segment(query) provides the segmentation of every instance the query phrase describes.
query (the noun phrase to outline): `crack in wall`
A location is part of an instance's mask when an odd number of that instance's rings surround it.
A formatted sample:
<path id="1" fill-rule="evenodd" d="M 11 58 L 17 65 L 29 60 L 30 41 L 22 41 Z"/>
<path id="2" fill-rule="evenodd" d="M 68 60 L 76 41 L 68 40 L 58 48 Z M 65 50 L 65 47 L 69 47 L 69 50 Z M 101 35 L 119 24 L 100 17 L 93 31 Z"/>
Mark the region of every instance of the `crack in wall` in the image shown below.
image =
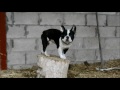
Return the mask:
<path id="1" fill-rule="evenodd" d="M 96 26 L 95 29 L 95 37 L 98 37 L 97 28 Z"/>
<path id="2" fill-rule="evenodd" d="M 87 26 L 87 14 L 85 14 L 85 26 Z"/>
<path id="3" fill-rule="evenodd" d="M 35 50 L 38 50 L 39 48 L 38 41 L 40 40 L 36 39 L 35 42 L 36 43 Z"/>
<path id="4" fill-rule="evenodd" d="M 38 24 L 39 26 L 42 21 L 42 19 L 40 17 L 40 13 L 38 13 Z"/>
<path id="5" fill-rule="evenodd" d="M 75 62 L 76 60 L 75 51 L 74 49 L 72 55 L 74 59 Z"/>
<path id="6" fill-rule="evenodd" d="M 8 33 L 9 28 L 7 24 L 6 25 L 6 33 Z"/>
<path id="7" fill-rule="evenodd" d="M 66 24 L 65 21 L 65 13 L 62 13 L 63 22 L 60 24 L 65 25 Z"/>
<path id="8" fill-rule="evenodd" d="M 117 37 L 117 27 L 115 27 L 114 36 Z"/>
<path id="9" fill-rule="evenodd" d="M 84 42 L 85 38 L 83 38 L 82 41 L 82 48 L 85 48 L 85 46 Z"/>
<path id="10" fill-rule="evenodd" d="M 30 33 L 27 31 L 27 25 L 25 25 L 24 28 L 25 32 L 24 35 L 27 39 L 27 35 Z"/>
<path id="11" fill-rule="evenodd" d="M 24 54 L 25 58 L 25 64 L 27 64 L 27 54 L 26 53 Z"/>
<path id="12" fill-rule="evenodd" d="M 12 40 L 10 39 L 9 38 L 10 42 L 8 40 L 6 47 L 7 45 L 7 53 L 10 53 L 12 50 Z"/>
<path id="13" fill-rule="evenodd" d="M 11 43 L 11 47 L 14 48 L 14 40 L 12 38 Z"/>
<path id="14" fill-rule="evenodd" d="M 14 17 L 14 12 L 12 12 L 11 15 L 12 24 L 16 23 L 15 22 Z"/>
<path id="15" fill-rule="evenodd" d="M 9 20 L 6 14 L 6 21 L 8 25 Z"/>
<path id="16" fill-rule="evenodd" d="M 95 51 L 95 60 L 99 59 L 98 58 L 97 53 L 97 48 Z"/>
<path id="17" fill-rule="evenodd" d="M 106 26 L 108 26 L 108 15 L 106 15 Z"/>

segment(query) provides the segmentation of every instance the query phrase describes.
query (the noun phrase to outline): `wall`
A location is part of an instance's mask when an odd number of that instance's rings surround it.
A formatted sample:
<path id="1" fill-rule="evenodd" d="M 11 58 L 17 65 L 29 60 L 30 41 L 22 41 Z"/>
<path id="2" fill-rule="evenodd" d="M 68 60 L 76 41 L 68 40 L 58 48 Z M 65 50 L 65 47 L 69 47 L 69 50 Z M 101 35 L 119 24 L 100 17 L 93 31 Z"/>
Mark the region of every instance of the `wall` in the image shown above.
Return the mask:
<path id="1" fill-rule="evenodd" d="M 99 53 L 99 48 L 97 35 L 96 30 L 96 19 L 95 12 L 6 12 L 7 22 L 7 26 L 6 24 L 7 30 L 7 61 L 8 68 L 12 68 L 16 69 L 23 68 L 30 68 L 34 65 L 36 65 L 37 59 L 38 61 L 37 55 L 41 53 L 41 47 L 42 47 L 40 38 L 42 31 L 43 31 L 50 28 L 55 28 L 60 29 L 60 25 L 63 24 L 67 27 L 65 28 L 71 28 L 73 24 L 77 26 L 77 31 L 75 39 L 72 45 L 67 53 L 67 58 L 71 60 L 71 63 L 79 63 L 82 61 L 96 62 L 100 60 Z M 115 59 L 119 59 L 120 57 L 120 13 L 118 12 L 100 12 L 98 13 L 101 38 L 102 48 L 103 58 L 104 60 Z M 55 45 L 53 44 L 49 46 L 48 45 L 47 51 L 48 49 L 48 53 L 58 55 L 58 53 Z"/>

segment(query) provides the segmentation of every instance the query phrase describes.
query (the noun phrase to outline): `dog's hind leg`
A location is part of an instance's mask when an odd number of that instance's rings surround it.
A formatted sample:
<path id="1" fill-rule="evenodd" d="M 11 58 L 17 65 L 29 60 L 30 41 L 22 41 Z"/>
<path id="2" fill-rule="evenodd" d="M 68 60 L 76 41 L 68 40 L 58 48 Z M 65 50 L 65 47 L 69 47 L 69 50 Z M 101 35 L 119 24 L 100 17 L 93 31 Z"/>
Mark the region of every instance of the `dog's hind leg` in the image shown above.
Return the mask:
<path id="1" fill-rule="evenodd" d="M 47 50 L 46 49 L 49 44 L 48 40 L 47 42 L 47 37 L 43 37 L 43 34 L 41 37 L 43 48 L 42 53 L 46 55 L 46 56 L 50 56 L 47 52 Z"/>

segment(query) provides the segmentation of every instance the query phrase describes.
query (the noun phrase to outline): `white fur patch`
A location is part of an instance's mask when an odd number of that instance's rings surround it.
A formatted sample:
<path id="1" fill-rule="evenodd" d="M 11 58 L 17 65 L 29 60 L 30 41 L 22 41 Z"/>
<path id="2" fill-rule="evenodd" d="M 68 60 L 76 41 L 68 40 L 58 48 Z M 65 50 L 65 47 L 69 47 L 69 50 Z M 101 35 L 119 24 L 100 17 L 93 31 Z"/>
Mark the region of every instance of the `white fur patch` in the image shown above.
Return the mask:
<path id="1" fill-rule="evenodd" d="M 50 42 L 55 43 L 54 40 L 50 40 Z"/>
<path id="2" fill-rule="evenodd" d="M 43 52 L 42 50 L 41 53 L 47 56 L 51 56 L 46 52 L 48 51 Z"/>
<path id="3" fill-rule="evenodd" d="M 49 38 L 47 36 L 47 41 L 49 41 Z"/>
<path id="4" fill-rule="evenodd" d="M 58 51 L 60 58 L 65 59 L 66 59 L 66 57 L 63 51 L 65 48 L 69 48 L 71 45 L 72 44 L 67 45 L 65 44 L 61 41 L 61 37 L 60 36 L 59 42 L 59 46 Z"/>
<path id="5" fill-rule="evenodd" d="M 67 35 L 69 38 L 69 42 L 72 42 L 72 40 L 70 36 L 69 37 L 70 29 L 67 30 Z"/>
<path id="6" fill-rule="evenodd" d="M 70 30 L 69 28 L 67 31 L 67 36 L 69 36 Z"/>
<path id="7" fill-rule="evenodd" d="M 63 50 L 60 46 L 58 49 L 58 51 L 60 58 L 65 59 L 66 59 L 66 57 L 64 53 L 63 54 Z"/>
<path id="8" fill-rule="evenodd" d="M 61 39 L 60 37 L 59 42 L 60 46 L 62 49 L 69 48 L 71 46 L 71 42 L 69 45 L 64 44 L 61 40 Z"/>
<path id="9" fill-rule="evenodd" d="M 46 50 L 44 53 L 46 56 L 50 56 L 47 52 Z"/>
<path id="10" fill-rule="evenodd" d="M 50 40 L 49 43 L 50 44 L 54 43 L 55 44 L 54 40 Z"/>
<path id="11" fill-rule="evenodd" d="M 50 43 L 48 44 L 55 43 L 54 40 L 50 40 L 47 36 L 47 41 Z"/>
<path id="12" fill-rule="evenodd" d="M 63 28 L 61 27 L 60 31 L 63 32 Z"/>

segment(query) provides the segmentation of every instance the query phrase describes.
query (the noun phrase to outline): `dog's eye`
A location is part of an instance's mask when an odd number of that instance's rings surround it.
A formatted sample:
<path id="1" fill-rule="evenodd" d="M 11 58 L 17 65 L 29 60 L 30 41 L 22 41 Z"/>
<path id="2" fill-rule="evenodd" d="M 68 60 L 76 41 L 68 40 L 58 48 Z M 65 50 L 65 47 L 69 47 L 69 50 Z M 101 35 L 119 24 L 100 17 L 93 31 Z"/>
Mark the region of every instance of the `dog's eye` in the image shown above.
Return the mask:
<path id="1" fill-rule="evenodd" d="M 72 36 L 72 34 L 69 34 L 69 36 Z"/>
<path id="2" fill-rule="evenodd" d="M 73 36 L 74 34 L 75 33 L 71 32 L 70 31 L 69 36 Z"/>

